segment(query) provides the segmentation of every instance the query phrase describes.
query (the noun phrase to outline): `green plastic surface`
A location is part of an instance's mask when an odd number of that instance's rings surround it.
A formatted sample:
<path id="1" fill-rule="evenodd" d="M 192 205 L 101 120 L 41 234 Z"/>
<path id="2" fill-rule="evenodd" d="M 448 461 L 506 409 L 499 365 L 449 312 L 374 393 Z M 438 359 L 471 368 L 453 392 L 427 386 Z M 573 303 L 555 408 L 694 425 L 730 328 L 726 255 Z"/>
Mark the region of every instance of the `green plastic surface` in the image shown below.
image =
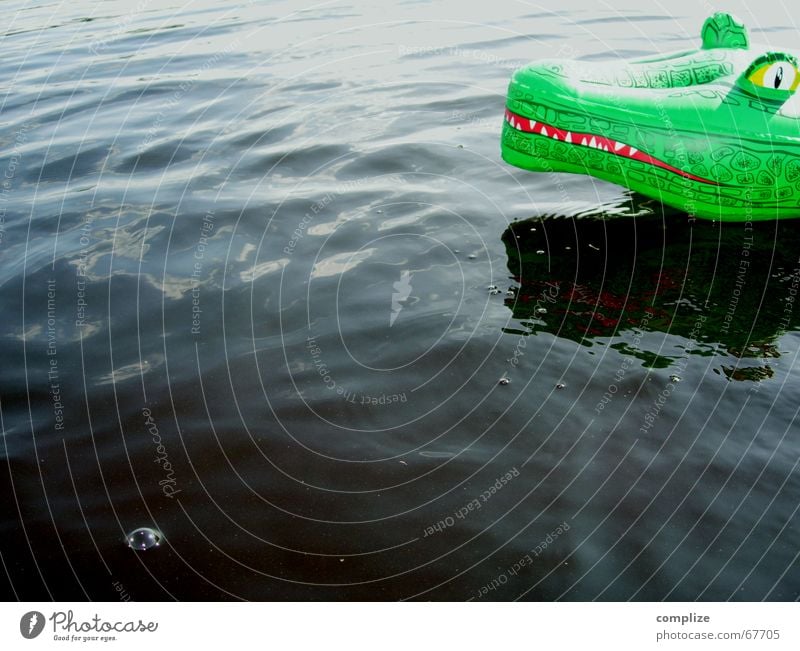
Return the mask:
<path id="1" fill-rule="evenodd" d="M 545 59 L 516 70 L 509 85 L 501 144 L 503 160 L 528 171 L 585 173 L 623 186 L 698 217 L 728 221 L 745 221 L 800 217 L 800 98 L 796 92 L 800 79 L 795 54 L 750 44 L 745 27 L 729 14 L 718 13 L 706 20 L 701 32 L 702 48 L 634 61 L 589 62 Z"/>

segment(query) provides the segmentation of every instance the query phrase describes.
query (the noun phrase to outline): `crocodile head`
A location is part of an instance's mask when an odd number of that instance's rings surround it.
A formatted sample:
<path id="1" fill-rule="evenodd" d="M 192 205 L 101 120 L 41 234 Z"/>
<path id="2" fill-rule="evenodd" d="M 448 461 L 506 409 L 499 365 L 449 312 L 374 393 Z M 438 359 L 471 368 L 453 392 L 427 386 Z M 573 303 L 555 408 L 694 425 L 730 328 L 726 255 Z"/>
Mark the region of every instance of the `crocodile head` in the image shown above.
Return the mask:
<path id="1" fill-rule="evenodd" d="M 800 82 L 797 56 L 750 45 L 745 27 L 729 14 L 718 13 L 704 22 L 700 49 L 627 62 L 539 61 L 515 71 L 509 87 L 502 137 L 502 158 L 513 165 L 533 171 L 582 173 L 616 183 L 698 217 L 731 221 L 748 221 L 800 216 L 800 97 L 795 92 Z"/>

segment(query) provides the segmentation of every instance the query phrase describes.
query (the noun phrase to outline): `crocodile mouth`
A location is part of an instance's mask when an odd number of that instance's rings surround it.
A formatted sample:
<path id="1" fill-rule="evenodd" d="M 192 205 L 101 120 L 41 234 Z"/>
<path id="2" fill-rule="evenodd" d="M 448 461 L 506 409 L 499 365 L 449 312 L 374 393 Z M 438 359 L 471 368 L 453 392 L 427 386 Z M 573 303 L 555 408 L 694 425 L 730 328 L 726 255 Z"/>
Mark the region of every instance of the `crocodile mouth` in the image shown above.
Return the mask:
<path id="1" fill-rule="evenodd" d="M 505 121 L 513 128 L 524 133 L 543 136 L 575 146 L 585 147 L 605 152 L 614 155 L 658 167 L 697 182 L 720 187 L 721 183 L 695 175 L 675 167 L 644 152 L 628 144 L 598 134 L 575 132 L 556 127 L 537 120 L 530 119 L 506 109 L 505 114 Z"/>

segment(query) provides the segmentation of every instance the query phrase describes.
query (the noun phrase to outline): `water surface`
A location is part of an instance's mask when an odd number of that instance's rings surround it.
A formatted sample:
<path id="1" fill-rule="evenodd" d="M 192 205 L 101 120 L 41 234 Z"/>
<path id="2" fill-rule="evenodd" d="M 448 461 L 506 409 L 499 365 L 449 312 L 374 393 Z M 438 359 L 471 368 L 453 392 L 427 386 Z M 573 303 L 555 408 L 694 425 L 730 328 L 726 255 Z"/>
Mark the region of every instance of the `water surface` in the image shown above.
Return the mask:
<path id="1" fill-rule="evenodd" d="M 549 4 L 377 3 L 145 3 L 8 3 L 0 73 L 3 188 L 0 251 L 0 405 L 2 440 L 1 594 L 7 599 L 118 599 L 120 584 L 133 600 L 204 599 L 796 600 L 800 595 L 797 442 L 799 314 L 793 304 L 800 275 L 798 223 L 743 225 L 698 222 L 588 177 L 529 174 L 499 161 L 499 137 L 507 79 L 516 66 L 545 55 L 610 60 L 694 47 L 705 15 L 696 4 L 597 6 L 572 1 Z M 788 16 L 733 4 L 756 40 L 791 47 L 797 34 Z M 126 533 L 150 526 L 164 534 L 160 546 L 139 552 L 126 547 Z"/>

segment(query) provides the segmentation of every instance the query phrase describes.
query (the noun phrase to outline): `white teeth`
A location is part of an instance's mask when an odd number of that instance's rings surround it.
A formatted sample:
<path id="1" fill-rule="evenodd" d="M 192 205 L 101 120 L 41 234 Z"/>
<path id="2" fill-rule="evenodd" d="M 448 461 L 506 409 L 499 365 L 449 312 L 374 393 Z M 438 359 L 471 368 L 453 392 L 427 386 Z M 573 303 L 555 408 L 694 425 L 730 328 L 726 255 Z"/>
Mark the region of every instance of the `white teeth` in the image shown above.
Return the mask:
<path id="1" fill-rule="evenodd" d="M 545 127 L 543 126 L 542 126 L 540 134 L 544 136 L 548 136 L 548 133 Z"/>
<path id="2" fill-rule="evenodd" d="M 586 138 L 584 137 L 582 140 L 581 145 L 586 146 L 588 146 L 588 142 Z"/>
<path id="3" fill-rule="evenodd" d="M 624 147 L 625 145 L 624 143 L 616 142 L 615 142 L 614 146 L 614 150 L 617 151 L 618 151 Z"/>
<path id="4" fill-rule="evenodd" d="M 567 143 L 572 143 L 572 137 L 571 132 L 568 131 L 566 134 L 564 141 Z"/>
<path id="5" fill-rule="evenodd" d="M 530 130 L 532 133 L 537 125 L 537 124 L 535 121 L 531 120 L 530 121 Z"/>
<path id="6" fill-rule="evenodd" d="M 606 153 L 607 152 L 609 151 L 608 147 L 605 145 L 604 144 L 603 149 Z"/>
<path id="7" fill-rule="evenodd" d="M 638 151 L 637 149 L 633 147 L 629 147 L 631 156 L 635 155 Z"/>
<path id="8" fill-rule="evenodd" d="M 516 128 L 516 124 L 514 118 L 512 118 L 510 122 L 511 126 L 514 128 Z"/>
<path id="9" fill-rule="evenodd" d="M 557 133 L 553 133 L 552 138 L 555 140 L 559 140 Z"/>
<path id="10" fill-rule="evenodd" d="M 593 135 L 589 143 L 589 146 L 593 148 L 597 148 L 597 144 L 596 139 Z"/>

